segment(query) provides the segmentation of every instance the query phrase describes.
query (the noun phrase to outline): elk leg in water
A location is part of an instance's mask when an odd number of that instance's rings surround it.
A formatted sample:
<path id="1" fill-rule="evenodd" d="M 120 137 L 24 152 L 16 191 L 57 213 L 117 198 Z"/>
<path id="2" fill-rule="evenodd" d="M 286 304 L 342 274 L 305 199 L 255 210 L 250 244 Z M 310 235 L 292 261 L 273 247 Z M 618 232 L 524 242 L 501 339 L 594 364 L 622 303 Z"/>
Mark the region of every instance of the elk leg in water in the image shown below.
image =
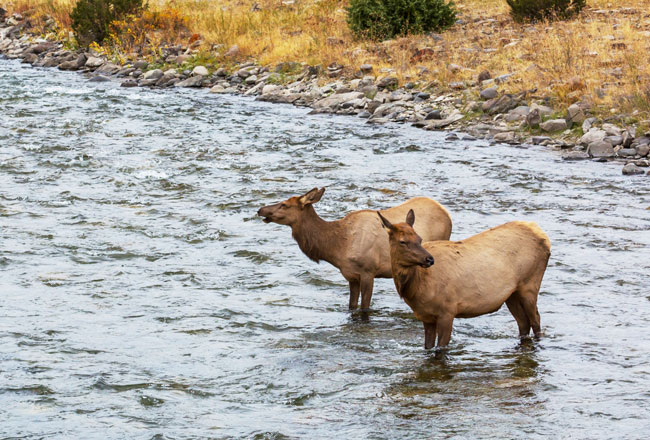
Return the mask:
<path id="1" fill-rule="evenodd" d="M 506 305 L 518 324 L 519 332 L 519 337 L 527 337 L 530 332 L 530 322 L 524 309 L 521 304 L 520 296 L 518 292 L 514 292 L 506 301 Z"/>
<path id="2" fill-rule="evenodd" d="M 349 281 L 350 292 L 349 303 L 349 309 L 352 310 L 357 309 L 358 305 L 360 290 L 360 284 L 358 278 L 357 280 Z"/>
<path id="3" fill-rule="evenodd" d="M 435 344 L 436 334 L 436 323 L 428 323 L 424 323 L 425 337 L 425 349 L 429 349 L 433 348 Z"/>
<path id="4" fill-rule="evenodd" d="M 438 339 L 437 347 L 444 347 L 448 345 L 451 337 L 453 325 L 453 316 L 442 316 L 437 319 L 436 326 L 436 331 Z"/>
<path id="5" fill-rule="evenodd" d="M 530 322 L 534 335 L 538 338 L 542 336 L 541 328 L 540 317 L 539 313 L 537 309 L 537 291 L 532 289 L 526 289 L 521 292 L 521 303 L 526 314 Z"/>
<path id="6" fill-rule="evenodd" d="M 361 274 L 360 278 L 361 300 L 361 310 L 369 309 L 373 292 L 374 278 L 372 275 L 365 274 Z"/>

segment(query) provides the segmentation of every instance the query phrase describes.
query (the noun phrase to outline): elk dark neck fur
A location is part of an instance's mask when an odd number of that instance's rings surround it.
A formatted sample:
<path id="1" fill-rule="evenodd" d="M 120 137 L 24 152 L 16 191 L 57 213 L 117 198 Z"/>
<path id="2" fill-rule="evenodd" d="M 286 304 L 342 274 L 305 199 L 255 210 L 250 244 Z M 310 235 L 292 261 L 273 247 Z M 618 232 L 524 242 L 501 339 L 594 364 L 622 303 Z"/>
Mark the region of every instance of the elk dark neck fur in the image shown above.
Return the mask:
<path id="1" fill-rule="evenodd" d="M 338 267 L 335 256 L 340 247 L 340 242 L 342 238 L 340 225 L 338 221 L 328 222 L 319 217 L 311 204 L 304 208 L 305 212 L 300 221 L 292 226 L 292 235 L 298 244 L 303 253 L 318 264 L 322 259 Z"/>
<path id="2" fill-rule="evenodd" d="M 417 293 L 417 289 L 416 287 L 421 276 L 421 268 L 417 266 L 412 266 L 406 267 L 391 263 L 392 274 L 396 288 L 400 296 L 401 297 L 407 300 L 413 300 Z"/>

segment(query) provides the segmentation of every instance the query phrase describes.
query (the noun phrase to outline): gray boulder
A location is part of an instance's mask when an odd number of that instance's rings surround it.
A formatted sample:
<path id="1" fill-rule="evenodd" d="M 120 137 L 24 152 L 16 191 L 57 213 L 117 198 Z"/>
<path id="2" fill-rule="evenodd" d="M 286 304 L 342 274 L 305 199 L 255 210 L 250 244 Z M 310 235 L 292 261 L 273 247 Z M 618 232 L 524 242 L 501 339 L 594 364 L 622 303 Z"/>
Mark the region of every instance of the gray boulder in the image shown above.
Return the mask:
<path id="1" fill-rule="evenodd" d="M 567 125 L 566 120 L 562 119 L 555 119 L 549 120 L 544 122 L 540 124 L 541 131 L 550 132 L 554 132 L 566 130 L 568 126 Z"/>
<path id="2" fill-rule="evenodd" d="M 85 64 L 86 67 L 93 68 L 97 68 L 103 65 L 105 61 L 101 58 L 92 56 L 87 59 L 87 60 Z"/>
<path id="3" fill-rule="evenodd" d="M 480 97 L 485 100 L 488 100 L 496 98 L 498 94 L 497 90 L 495 87 L 491 87 L 485 89 L 480 92 Z"/>
<path id="4" fill-rule="evenodd" d="M 589 145 L 596 142 L 604 140 L 607 135 L 606 132 L 597 128 L 592 128 L 580 138 L 579 143 L 583 145 Z"/>
<path id="5" fill-rule="evenodd" d="M 590 143 L 587 149 L 587 153 L 588 153 L 590 157 L 599 158 L 606 158 L 613 157 L 615 153 L 613 146 L 608 142 L 602 140 Z"/>
<path id="6" fill-rule="evenodd" d="M 633 163 L 629 163 L 624 166 L 622 170 L 622 174 L 627 175 L 631 175 L 644 174 L 644 170 Z"/>
<path id="7" fill-rule="evenodd" d="M 203 79 L 204 79 L 202 75 L 197 75 L 188 78 L 173 85 L 176 87 L 201 87 L 203 83 Z"/>
<path id="8" fill-rule="evenodd" d="M 392 76 L 382 78 L 377 84 L 377 87 L 381 88 L 385 88 L 396 87 L 398 84 L 398 80 L 396 77 Z"/>
<path id="9" fill-rule="evenodd" d="M 505 113 L 517 107 L 519 103 L 512 96 L 508 95 L 504 95 L 500 97 L 488 100 L 482 104 L 482 110 L 486 113 L 492 115 L 500 113 Z"/>
<path id="10" fill-rule="evenodd" d="M 143 79 L 146 80 L 154 80 L 156 81 L 160 79 L 164 74 L 162 70 L 160 69 L 154 69 L 156 70 L 152 70 L 145 73 Z"/>

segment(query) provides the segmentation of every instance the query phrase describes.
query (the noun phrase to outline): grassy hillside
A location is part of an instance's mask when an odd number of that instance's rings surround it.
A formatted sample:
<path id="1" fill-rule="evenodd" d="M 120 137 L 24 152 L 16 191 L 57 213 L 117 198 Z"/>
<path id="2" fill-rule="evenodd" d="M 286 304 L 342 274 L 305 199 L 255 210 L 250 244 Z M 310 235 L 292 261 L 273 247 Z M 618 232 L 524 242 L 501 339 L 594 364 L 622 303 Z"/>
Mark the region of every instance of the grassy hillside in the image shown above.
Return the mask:
<path id="1" fill-rule="evenodd" d="M 153 56 L 160 44 L 195 44 L 202 57 L 220 59 L 233 44 L 239 46 L 238 59 L 253 59 L 263 64 L 296 61 L 326 66 L 333 62 L 345 66 L 351 75 L 363 63 L 373 64 L 375 74 L 387 73 L 390 69 L 403 80 L 427 84 L 441 93 L 454 88 L 463 94 L 463 86 L 475 83 L 479 73 L 487 69 L 494 77 L 506 74 L 513 74 L 502 87 L 512 91 L 537 89 L 536 95 L 550 98 L 558 109 L 587 97 L 596 105 L 600 114 L 625 115 L 645 124 L 650 108 L 650 0 L 589 0 L 587 9 L 577 19 L 565 22 L 518 25 L 511 20 L 505 0 L 456 0 L 461 22 L 439 35 L 402 38 L 381 43 L 373 43 L 355 40 L 346 25 L 346 1 L 326 0 L 238 0 L 149 0 L 150 11 L 142 17 L 115 25 L 114 38 L 106 44 L 112 52 L 127 59 L 133 52 L 143 50 Z M 59 25 L 59 35 L 65 37 L 70 24 L 69 14 L 75 0 L 13 0 L 4 5 L 7 9 L 25 13 L 40 23 L 44 14 L 53 17 Z"/>

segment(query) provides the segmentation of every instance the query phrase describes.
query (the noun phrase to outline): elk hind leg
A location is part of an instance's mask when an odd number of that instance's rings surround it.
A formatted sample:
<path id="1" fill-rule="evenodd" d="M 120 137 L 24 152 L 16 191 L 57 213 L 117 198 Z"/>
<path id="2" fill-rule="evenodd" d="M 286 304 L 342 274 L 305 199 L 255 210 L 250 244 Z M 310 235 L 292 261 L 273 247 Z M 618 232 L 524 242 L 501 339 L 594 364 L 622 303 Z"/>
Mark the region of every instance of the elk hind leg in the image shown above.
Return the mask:
<path id="1" fill-rule="evenodd" d="M 542 337 L 540 317 L 537 307 L 537 302 L 538 290 L 531 288 L 521 289 L 520 298 L 521 296 L 521 304 L 528 318 L 535 337 Z"/>
<path id="2" fill-rule="evenodd" d="M 531 325 L 528 317 L 521 303 L 521 300 L 518 292 L 514 292 L 506 301 L 506 305 L 516 321 L 519 329 L 519 337 L 525 337 L 529 335 Z"/>

